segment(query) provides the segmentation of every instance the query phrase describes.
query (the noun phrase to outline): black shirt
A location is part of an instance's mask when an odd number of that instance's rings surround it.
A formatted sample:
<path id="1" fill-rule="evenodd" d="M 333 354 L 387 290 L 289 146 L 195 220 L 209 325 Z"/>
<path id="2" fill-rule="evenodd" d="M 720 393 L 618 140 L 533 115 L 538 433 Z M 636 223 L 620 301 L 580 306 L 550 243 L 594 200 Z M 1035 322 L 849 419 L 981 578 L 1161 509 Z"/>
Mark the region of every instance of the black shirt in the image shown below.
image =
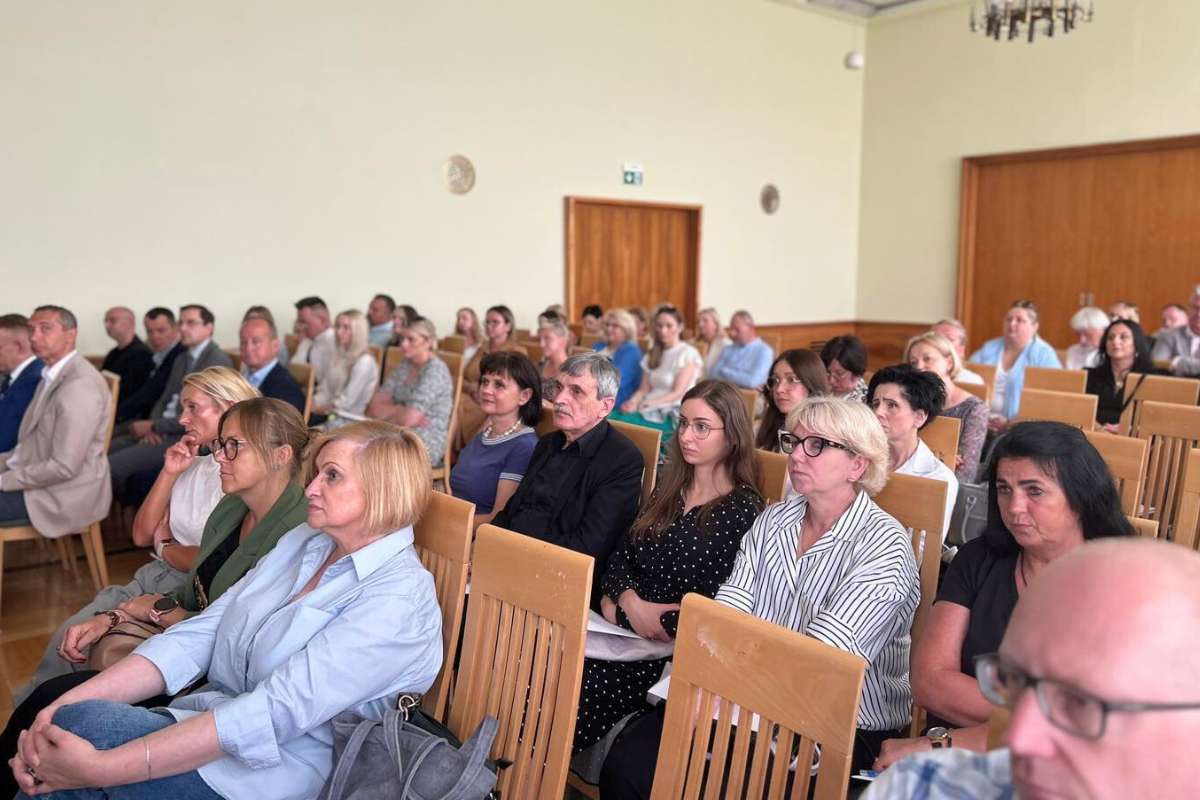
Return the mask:
<path id="1" fill-rule="evenodd" d="M 153 354 L 149 347 L 135 335 L 130 344 L 123 348 L 112 348 L 105 357 L 102 368 L 120 376 L 119 401 L 127 399 L 137 392 L 146 381 L 154 369 Z"/>
<path id="2" fill-rule="evenodd" d="M 209 589 L 217 574 L 241 543 L 241 538 L 240 534 L 242 526 L 240 522 L 230 533 L 208 556 L 197 568 L 194 580 L 202 591 L 196 593 L 197 598 L 208 598 Z M 202 600 L 202 607 L 206 607 L 208 602 Z"/>
<path id="3" fill-rule="evenodd" d="M 553 444 L 553 450 L 544 464 L 532 477 L 530 488 L 521 501 L 508 515 L 507 528 L 537 538 L 545 538 L 557 498 L 571 474 L 578 459 L 593 455 L 604 436 L 608 425 L 607 421 L 602 422 L 565 447 L 567 437 L 560 430 L 547 435 L 557 437 Z"/>

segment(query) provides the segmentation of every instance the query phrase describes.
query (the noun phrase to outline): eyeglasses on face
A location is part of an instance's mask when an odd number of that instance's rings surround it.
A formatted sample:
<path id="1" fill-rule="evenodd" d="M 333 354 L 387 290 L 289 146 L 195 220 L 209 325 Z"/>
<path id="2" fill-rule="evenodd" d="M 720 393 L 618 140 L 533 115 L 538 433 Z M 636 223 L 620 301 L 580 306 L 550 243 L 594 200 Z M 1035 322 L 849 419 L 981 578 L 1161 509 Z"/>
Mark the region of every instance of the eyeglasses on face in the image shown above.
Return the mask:
<path id="1" fill-rule="evenodd" d="M 998 654 L 987 654 L 975 658 L 977 681 L 982 693 L 992 703 L 1010 710 L 1015 708 L 1026 690 L 1033 688 L 1040 711 L 1050 723 L 1061 730 L 1085 740 L 1095 741 L 1103 737 L 1108 715 L 1112 713 L 1136 713 L 1193 710 L 1200 709 L 1200 703 L 1181 704 L 1108 702 L 1076 688 L 1055 680 L 1036 678 L 1015 665 L 1007 662 Z"/>
<path id="2" fill-rule="evenodd" d="M 814 458 L 820 456 L 827 446 L 842 450 L 853 456 L 856 452 L 844 444 L 819 436 L 800 437 L 787 431 L 780 431 L 778 434 L 781 452 L 788 455 L 793 453 L 798 445 L 802 447 L 804 453 L 808 456 Z"/>
<path id="3" fill-rule="evenodd" d="M 799 385 L 803 383 L 802 378 L 793 374 L 782 377 L 772 375 L 767 381 L 767 385 L 771 390 L 775 390 L 781 385 L 789 388 Z"/>
<path id="4" fill-rule="evenodd" d="M 715 430 L 724 430 L 725 428 L 712 425 L 704 421 L 700 421 L 692 422 L 681 416 L 678 421 L 676 432 L 681 435 L 685 430 L 690 428 L 697 440 L 702 440 L 707 439 L 711 432 Z"/>
<path id="5" fill-rule="evenodd" d="M 211 441 L 210 448 L 214 454 L 219 452 L 223 454 L 226 460 L 231 461 L 235 460 L 240 450 L 246 445 L 245 441 L 232 438 L 224 439 L 218 437 Z"/>

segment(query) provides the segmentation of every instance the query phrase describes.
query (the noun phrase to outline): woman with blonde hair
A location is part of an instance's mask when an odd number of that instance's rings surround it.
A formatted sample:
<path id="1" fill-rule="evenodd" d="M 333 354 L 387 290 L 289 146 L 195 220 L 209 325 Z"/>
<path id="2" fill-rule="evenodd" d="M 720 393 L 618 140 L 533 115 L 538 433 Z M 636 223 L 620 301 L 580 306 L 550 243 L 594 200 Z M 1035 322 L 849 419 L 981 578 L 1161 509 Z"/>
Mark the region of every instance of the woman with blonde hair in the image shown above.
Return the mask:
<path id="1" fill-rule="evenodd" d="M 542 385 L 542 396 L 547 405 L 553 405 L 548 401 L 552 394 L 552 388 L 557 378 L 560 366 L 569 358 L 569 343 L 571 333 L 562 318 L 558 319 L 548 319 L 540 324 L 537 335 L 543 358 L 538 366 Z"/>
<path id="2" fill-rule="evenodd" d="M 463 357 L 467 362 L 471 361 L 475 353 L 484 341 L 483 328 L 475 311 L 469 307 L 461 307 L 456 313 L 455 334 L 463 337 L 464 343 Z"/>
<path id="3" fill-rule="evenodd" d="M 342 411 L 357 415 L 363 414 L 374 393 L 378 380 L 378 364 L 370 350 L 367 318 L 357 308 L 338 313 L 335 322 L 335 352 L 326 380 L 318 386 L 314 397 L 313 416 L 323 416 L 335 411 Z"/>
<path id="4" fill-rule="evenodd" d="M 387 378 L 369 404 L 366 412 L 369 417 L 412 429 L 424 442 L 433 467 L 440 465 L 444 458 L 449 422 L 453 407 L 454 380 L 446 364 L 436 356 L 437 336 L 433 324 L 423 317 L 412 321 L 401 331 L 400 342 L 404 357 Z"/>
<path id="5" fill-rule="evenodd" d="M 623 309 L 613 309 L 608 312 L 605 325 L 606 341 L 597 342 L 593 349 L 611 360 L 617 368 L 621 376 L 621 383 L 614 406 L 619 409 L 640 387 L 642 378 L 642 353 L 637 343 L 637 323 L 633 314 Z"/>
<path id="6" fill-rule="evenodd" d="M 642 378 L 640 387 L 610 418 L 661 430 L 668 433 L 674 430 L 673 413 L 678 411 L 684 395 L 697 383 L 703 360 L 696 347 L 682 340 L 684 317 L 673 306 L 661 306 L 656 310 L 651 348 L 640 363 Z"/>
<path id="7" fill-rule="evenodd" d="M 731 343 L 720 320 L 719 314 L 715 308 L 710 307 L 701 310 L 697 317 L 697 336 L 694 342 L 704 354 L 703 373 L 706 377 L 718 361 L 721 353 L 725 346 Z"/>
<path id="8" fill-rule="evenodd" d="M 905 350 L 905 360 L 917 369 L 933 373 L 940 378 L 945 389 L 946 400 L 940 414 L 959 419 L 961 423 L 955 474 L 958 481 L 972 483 L 975 479 L 988 429 L 988 408 L 982 400 L 958 386 L 955 381 L 962 371 L 962 365 L 956 349 L 949 339 L 933 330 L 910 339 Z"/>

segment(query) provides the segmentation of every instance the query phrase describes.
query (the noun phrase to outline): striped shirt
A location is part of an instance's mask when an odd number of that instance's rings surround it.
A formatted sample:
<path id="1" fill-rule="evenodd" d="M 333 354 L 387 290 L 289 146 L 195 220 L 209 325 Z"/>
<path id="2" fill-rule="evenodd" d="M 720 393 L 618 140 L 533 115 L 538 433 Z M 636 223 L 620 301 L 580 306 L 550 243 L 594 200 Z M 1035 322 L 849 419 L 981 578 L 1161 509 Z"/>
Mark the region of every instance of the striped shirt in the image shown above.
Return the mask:
<path id="1" fill-rule="evenodd" d="M 716 599 L 767 621 L 790 628 L 865 659 L 867 664 L 857 727 L 866 730 L 895 730 L 909 724 L 912 700 L 909 679 L 910 626 L 920 598 L 919 579 L 909 536 L 899 523 L 880 509 L 863 491 L 831 529 L 825 533 L 798 559 L 797 548 L 808 501 L 802 496 L 767 507 L 743 539 L 731 575 L 717 593 Z"/>

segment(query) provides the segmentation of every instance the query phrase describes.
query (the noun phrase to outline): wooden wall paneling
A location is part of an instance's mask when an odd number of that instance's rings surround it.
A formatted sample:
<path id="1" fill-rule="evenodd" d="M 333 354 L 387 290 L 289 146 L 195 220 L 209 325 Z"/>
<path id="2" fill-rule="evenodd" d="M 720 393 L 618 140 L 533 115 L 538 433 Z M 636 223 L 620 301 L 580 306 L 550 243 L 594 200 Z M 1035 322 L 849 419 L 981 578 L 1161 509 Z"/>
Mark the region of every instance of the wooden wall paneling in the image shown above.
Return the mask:
<path id="1" fill-rule="evenodd" d="M 910 323 L 859 321 L 856 326 L 856 334 L 867 349 L 869 370 L 877 370 L 882 367 L 902 363 L 904 356 L 904 349 L 909 339 L 929 330 L 931 323 Z"/>
<path id="2" fill-rule="evenodd" d="M 758 325 L 756 330 L 762 338 L 770 343 L 780 342 L 776 353 L 791 349 L 811 349 L 814 343 L 819 344 L 840 335 L 855 333 L 855 323 L 851 321 Z"/>

